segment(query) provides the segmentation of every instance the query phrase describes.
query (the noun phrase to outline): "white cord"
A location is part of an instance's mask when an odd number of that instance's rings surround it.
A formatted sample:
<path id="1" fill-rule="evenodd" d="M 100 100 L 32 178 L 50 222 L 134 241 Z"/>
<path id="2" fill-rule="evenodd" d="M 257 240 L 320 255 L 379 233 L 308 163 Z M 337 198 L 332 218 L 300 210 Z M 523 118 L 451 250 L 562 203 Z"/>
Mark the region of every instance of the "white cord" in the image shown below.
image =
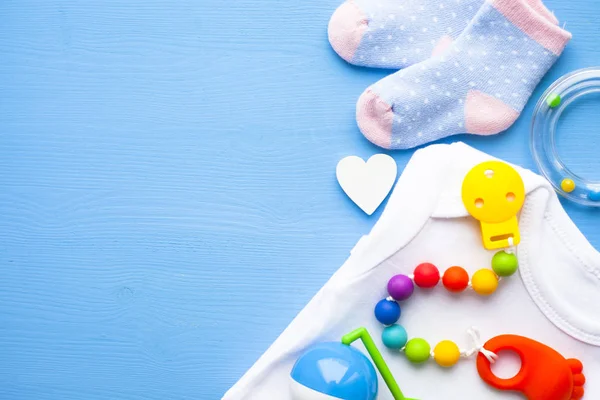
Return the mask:
<path id="1" fill-rule="evenodd" d="M 470 336 L 472 340 L 473 345 L 472 349 L 467 351 L 463 350 L 461 351 L 461 355 L 466 358 L 470 357 L 476 354 L 481 353 L 487 358 L 490 363 L 495 363 L 498 357 L 495 353 L 484 348 L 484 344 L 482 343 L 480 331 L 477 327 L 472 327 L 466 331 Z"/>
<path id="2" fill-rule="evenodd" d="M 514 254 L 515 252 L 514 238 L 512 237 L 510 237 L 507 239 L 509 246 L 505 251 L 508 254 Z"/>

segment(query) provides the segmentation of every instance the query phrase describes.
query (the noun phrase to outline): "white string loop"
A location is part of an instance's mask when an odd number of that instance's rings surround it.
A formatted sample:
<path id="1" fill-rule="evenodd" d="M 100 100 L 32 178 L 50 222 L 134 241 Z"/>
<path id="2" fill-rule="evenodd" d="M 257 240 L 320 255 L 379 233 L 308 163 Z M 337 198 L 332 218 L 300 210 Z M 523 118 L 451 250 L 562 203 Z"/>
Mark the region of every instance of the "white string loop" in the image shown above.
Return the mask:
<path id="1" fill-rule="evenodd" d="M 472 327 L 466 331 L 470 335 L 473 345 L 473 349 L 466 351 L 462 354 L 467 357 L 480 353 L 484 355 L 489 362 L 493 364 L 498 359 L 498 355 L 493 352 L 488 350 L 484 348 L 484 345 L 481 339 L 481 333 L 477 327 Z"/>
<path id="2" fill-rule="evenodd" d="M 504 251 L 508 254 L 514 254 L 515 252 L 514 239 L 513 237 L 509 237 L 507 240 L 509 245 L 509 247 Z"/>

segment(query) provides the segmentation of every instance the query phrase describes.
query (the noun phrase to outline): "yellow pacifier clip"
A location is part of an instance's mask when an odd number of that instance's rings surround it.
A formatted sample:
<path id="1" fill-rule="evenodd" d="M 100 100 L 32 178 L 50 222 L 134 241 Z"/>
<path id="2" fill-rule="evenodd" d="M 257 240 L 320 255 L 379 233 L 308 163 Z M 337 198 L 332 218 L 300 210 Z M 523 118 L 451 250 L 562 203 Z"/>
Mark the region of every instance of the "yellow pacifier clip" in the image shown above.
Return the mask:
<path id="1" fill-rule="evenodd" d="M 508 164 L 497 161 L 488 161 L 478 165 L 468 172 L 463 182 L 462 189 L 462 197 L 464 205 L 471 216 L 480 221 L 484 248 L 490 250 L 515 246 L 519 244 L 520 238 L 517 215 L 523 205 L 525 197 L 525 189 L 523 181 L 518 172 Z"/>

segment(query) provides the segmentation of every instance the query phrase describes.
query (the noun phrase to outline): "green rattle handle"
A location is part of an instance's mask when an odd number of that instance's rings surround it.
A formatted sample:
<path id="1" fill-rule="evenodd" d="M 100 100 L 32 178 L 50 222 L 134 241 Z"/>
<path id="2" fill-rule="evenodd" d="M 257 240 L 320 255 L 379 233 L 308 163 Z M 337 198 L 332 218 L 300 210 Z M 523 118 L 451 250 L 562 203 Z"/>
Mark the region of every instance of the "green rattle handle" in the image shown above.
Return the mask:
<path id="1" fill-rule="evenodd" d="M 389 368 L 385 362 L 375 343 L 365 327 L 357 329 L 350 333 L 342 337 L 342 343 L 345 345 L 349 345 L 359 339 L 362 340 L 363 344 L 393 396 L 395 400 L 417 400 L 415 399 L 410 399 L 405 397 L 401 391 Z"/>

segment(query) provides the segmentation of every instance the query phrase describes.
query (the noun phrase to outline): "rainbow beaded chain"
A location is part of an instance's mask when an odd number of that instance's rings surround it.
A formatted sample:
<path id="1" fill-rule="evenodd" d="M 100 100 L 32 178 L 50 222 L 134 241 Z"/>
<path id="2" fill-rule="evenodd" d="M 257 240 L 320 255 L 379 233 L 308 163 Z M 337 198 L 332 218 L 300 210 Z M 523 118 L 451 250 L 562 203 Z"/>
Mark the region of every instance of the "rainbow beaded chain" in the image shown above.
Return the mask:
<path id="1" fill-rule="evenodd" d="M 479 295 L 486 296 L 493 294 L 496 290 L 501 278 L 513 275 L 518 270 L 518 261 L 516 255 L 511 251 L 500 251 L 492 257 L 492 269 L 481 269 L 475 272 L 470 280 L 467 272 L 463 267 L 454 266 L 446 270 L 442 277 L 437 267 L 430 263 L 422 263 L 415 268 L 413 275 L 396 275 L 389 280 L 387 287 L 389 297 L 383 299 L 376 304 L 374 312 L 378 321 L 386 326 L 382 333 L 382 341 L 386 347 L 404 352 L 408 360 L 414 363 L 423 363 L 431 357 L 442 367 L 450 367 L 456 364 L 461 357 L 468 357 L 482 350 L 487 357 L 493 357 L 493 354 L 486 354 L 479 341 L 479 337 L 477 331 L 469 331 L 475 344 L 475 348 L 471 350 L 461 350 L 457 344 L 449 340 L 440 341 L 431 352 L 431 345 L 425 339 L 419 338 L 408 339 L 408 334 L 404 327 L 397 323 L 401 314 L 401 309 L 398 302 L 409 299 L 414 292 L 414 285 L 424 289 L 429 289 L 437 286 L 441 278 L 442 284 L 448 291 L 456 293 L 461 292 L 470 287 Z"/>

